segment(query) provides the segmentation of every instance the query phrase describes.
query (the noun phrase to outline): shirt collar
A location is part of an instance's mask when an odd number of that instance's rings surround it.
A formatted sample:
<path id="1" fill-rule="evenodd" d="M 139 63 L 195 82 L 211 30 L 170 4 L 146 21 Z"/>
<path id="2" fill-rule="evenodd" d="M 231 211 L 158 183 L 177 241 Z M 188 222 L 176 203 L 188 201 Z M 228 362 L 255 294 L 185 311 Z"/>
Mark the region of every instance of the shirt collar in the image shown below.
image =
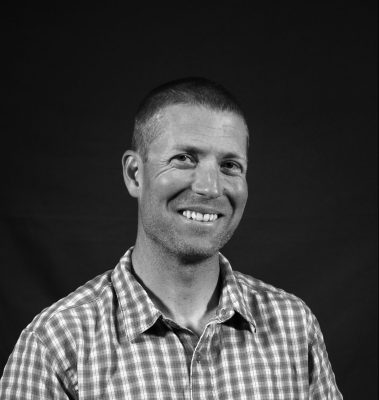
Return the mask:
<path id="1" fill-rule="evenodd" d="M 126 331 L 130 341 L 134 340 L 137 336 L 152 327 L 162 314 L 155 306 L 145 290 L 135 277 L 132 270 L 132 264 L 131 255 L 134 247 L 131 247 L 120 260 L 119 264 L 117 265 L 112 274 L 112 280 L 125 320 Z"/>
<path id="2" fill-rule="evenodd" d="M 131 341 L 154 325 L 159 318 L 162 317 L 162 313 L 157 309 L 145 290 L 135 277 L 132 270 L 132 264 L 131 255 L 134 247 L 131 247 L 120 260 L 120 261 L 112 273 L 112 282 L 125 319 L 126 330 L 128 337 Z M 216 314 L 217 319 L 221 322 L 229 320 L 236 312 L 242 316 L 246 321 L 253 325 L 254 331 L 256 325 L 251 313 L 246 303 L 242 289 L 235 276 L 228 260 L 220 253 L 219 256 L 222 285 L 221 295 Z"/>
<path id="3" fill-rule="evenodd" d="M 256 325 L 250 309 L 247 304 L 247 299 L 245 298 L 243 290 L 235 275 L 229 262 L 226 257 L 219 253 L 220 269 L 222 281 L 222 291 L 218 308 L 216 314 L 217 318 L 222 322 L 224 322 L 232 317 L 236 312 L 244 318 L 247 322 L 253 326 L 253 330 L 255 331 Z"/>

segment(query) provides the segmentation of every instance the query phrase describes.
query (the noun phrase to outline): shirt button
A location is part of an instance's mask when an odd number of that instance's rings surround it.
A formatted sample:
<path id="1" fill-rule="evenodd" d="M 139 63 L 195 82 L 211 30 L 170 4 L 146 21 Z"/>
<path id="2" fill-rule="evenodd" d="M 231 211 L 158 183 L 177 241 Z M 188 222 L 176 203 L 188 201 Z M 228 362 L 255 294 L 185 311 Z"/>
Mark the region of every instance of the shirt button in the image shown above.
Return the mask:
<path id="1" fill-rule="evenodd" d="M 200 353 L 197 353 L 196 356 L 196 362 L 199 363 L 201 362 L 202 357 Z"/>

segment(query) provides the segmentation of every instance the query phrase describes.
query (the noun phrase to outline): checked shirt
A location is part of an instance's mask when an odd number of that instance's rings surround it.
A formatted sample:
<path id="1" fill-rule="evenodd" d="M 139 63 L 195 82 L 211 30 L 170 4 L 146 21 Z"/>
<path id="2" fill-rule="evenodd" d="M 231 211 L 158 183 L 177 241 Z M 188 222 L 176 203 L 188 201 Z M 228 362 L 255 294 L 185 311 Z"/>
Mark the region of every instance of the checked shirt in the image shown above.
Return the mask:
<path id="1" fill-rule="evenodd" d="M 307 306 L 298 298 L 246 275 L 233 271 L 227 260 L 220 253 L 220 267 L 222 282 L 222 291 L 216 315 L 207 325 L 200 337 L 165 317 L 154 305 L 146 292 L 133 275 L 131 264 L 131 248 L 115 268 L 97 277 L 42 312 L 22 333 L 6 365 L 0 385 L 1 400 L 20 399 L 91 399 L 108 400 L 170 399 L 287 400 L 332 400 L 341 399 L 328 358 L 319 325 Z"/>

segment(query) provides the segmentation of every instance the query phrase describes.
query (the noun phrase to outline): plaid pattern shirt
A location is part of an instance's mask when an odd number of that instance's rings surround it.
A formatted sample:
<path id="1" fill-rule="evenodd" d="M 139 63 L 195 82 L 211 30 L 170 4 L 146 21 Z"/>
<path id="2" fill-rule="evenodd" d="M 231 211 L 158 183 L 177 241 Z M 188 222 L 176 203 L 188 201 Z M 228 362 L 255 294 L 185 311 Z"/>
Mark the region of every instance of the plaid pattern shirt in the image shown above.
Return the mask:
<path id="1" fill-rule="evenodd" d="M 165 317 L 154 305 L 143 288 L 134 277 L 131 268 L 131 248 L 121 260 L 115 269 L 97 277 L 38 315 L 22 333 L 6 366 L 0 385 L 1 400 L 20 399 L 124 399 L 207 399 L 246 399 L 267 400 L 314 399 L 326 400 L 342 399 L 334 378 L 318 323 L 306 305 L 298 298 L 246 275 L 233 271 L 225 258 L 220 254 L 220 264 L 223 287 L 216 315 L 207 325 L 200 337 Z"/>

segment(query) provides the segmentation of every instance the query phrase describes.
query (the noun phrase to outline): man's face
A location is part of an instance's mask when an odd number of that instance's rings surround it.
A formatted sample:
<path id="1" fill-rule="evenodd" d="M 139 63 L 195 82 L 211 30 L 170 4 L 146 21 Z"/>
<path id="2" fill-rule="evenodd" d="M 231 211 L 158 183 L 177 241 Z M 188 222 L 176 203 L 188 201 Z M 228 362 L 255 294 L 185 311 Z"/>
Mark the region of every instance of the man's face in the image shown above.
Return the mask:
<path id="1" fill-rule="evenodd" d="M 183 104 L 169 106 L 162 110 L 159 117 L 160 134 L 149 146 L 147 160 L 142 167 L 141 188 L 139 198 L 139 226 L 147 240 L 151 240 L 161 248 L 184 259 L 189 258 L 209 257 L 216 254 L 221 247 L 229 240 L 241 219 L 248 195 L 246 178 L 247 160 L 247 129 L 243 119 L 235 113 L 210 110 L 204 107 Z"/>

